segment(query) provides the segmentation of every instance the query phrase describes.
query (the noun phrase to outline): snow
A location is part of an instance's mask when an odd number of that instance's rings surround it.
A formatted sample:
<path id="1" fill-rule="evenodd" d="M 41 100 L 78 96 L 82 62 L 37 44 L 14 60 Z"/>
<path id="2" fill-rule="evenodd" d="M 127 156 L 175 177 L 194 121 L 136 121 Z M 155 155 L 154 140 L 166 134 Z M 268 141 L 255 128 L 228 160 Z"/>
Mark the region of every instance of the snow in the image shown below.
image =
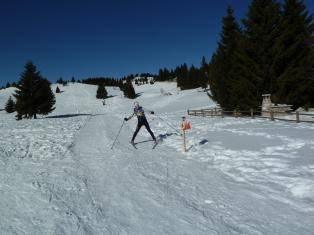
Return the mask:
<path id="1" fill-rule="evenodd" d="M 47 117 L 41 117 L 37 120 L 15 121 L 14 115 L 0 111 L 0 234 L 313 234 L 314 228 L 314 125 L 309 123 L 290 123 L 278 121 L 272 122 L 267 119 L 190 117 L 192 128 L 187 134 L 188 153 L 183 151 L 182 137 L 178 133 L 181 116 L 187 116 L 187 109 L 215 107 L 215 103 L 201 90 L 178 91 L 175 83 L 164 82 L 134 87 L 139 96 L 136 100 L 148 110 L 155 110 L 155 115 L 146 114 L 152 129 L 162 142 L 152 151 L 152 142 L 139 143 L 137 151 L 128 143 L 136 126 L 136 118 L 125 123 L 114 149 L 110 148 L 125 116 L 131 115 L 134 100 L 125 99 L 118 88 L 107 88 L 110 98 L 102 106 L 102 101 L 95 99 L 97 86 L 70 83 L 67 87 L 60 86 L 62 93 L 56 95 L 57 109 Z M 15 89 L 0 90 L 0 110 Z M 136 140 L 142 142 L 151 138 L 143 127 Z M 160 93 L 162 89 L 171 96 Z"/>
<path id="2" fill-rule="evenodd" d="M 14 98 L 12 94 L 14 93 L 15 89 L 15 88 L 10 87 L 12 88 L 8 88 L 6 89 L 0 90 L 0 110 L 3 109 L 4 109 L 6 103 L 10 96 L 12 96 L 12 98 Z"/>

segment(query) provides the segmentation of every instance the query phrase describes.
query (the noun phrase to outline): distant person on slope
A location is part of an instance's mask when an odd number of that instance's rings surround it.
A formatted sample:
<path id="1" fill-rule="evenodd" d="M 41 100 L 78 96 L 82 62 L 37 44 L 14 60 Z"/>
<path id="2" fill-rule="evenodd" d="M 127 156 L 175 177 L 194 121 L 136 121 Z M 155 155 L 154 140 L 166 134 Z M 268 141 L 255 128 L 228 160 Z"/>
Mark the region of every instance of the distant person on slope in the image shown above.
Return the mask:
<path id="1" fill-rule="evenodd" d="M 123 120 L 127 121 L 131 119 L 132 117 L 137 116 L 138 120 L 138 123 L 135 131 L 132 138 L 131 143 L 132 144 L 134 145 L 134 141 L 140 129 L 143 125 L 145 126 L 147 130 L 150 134 L 154 141 L 156 142 L 156 139 L 152 131 L 151 130 L 147 120 L 145 116 L 144 109 L 140 106 L 138 102 L 134 102 L 134 109 L 133 114 L 129 117 L 127 117 Z M 151 114 L 154 114 L 153 110 L 152 112 L 151 110 Z"/>

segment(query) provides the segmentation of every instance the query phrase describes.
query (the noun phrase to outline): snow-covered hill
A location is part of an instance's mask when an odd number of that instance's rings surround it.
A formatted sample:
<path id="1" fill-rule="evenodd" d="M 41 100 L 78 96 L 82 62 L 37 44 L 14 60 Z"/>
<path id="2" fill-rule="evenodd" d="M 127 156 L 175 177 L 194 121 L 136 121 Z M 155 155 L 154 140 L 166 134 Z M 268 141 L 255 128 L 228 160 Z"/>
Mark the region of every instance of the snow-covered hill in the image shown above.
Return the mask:
<path id="1" fill-rule="evenodd" d="M 13 94 L 15 90 L 15 88 L 8 88 L 6 89 L 0 90 L 0 110 L 3 109 L 4 109 L 6 103 L 10 96 L 12 96 L 12 99 L 13 97 L 12 93 Z"/>
<path id="2" fill-rule="evenodd" d="M 64 92 L 56 95 L 57 107 L 53 113 L 37 120 L 15 121 L 13 114 L 0 113 L 0 234 L 314 234 L 314 125 L 287 123 L 276 121 L 228 118 L 191 118 L 192 130 L 187 134 L 189 151 L 185 154 L 182 149 L 182 137 L 176 133 L 180 120 L 188 108 L 216 106 L 205 93 L 197 90 L 179 91 L 174 83 L 157 83 L 153 85 L 145 85 L 134 88 L 140 96 L 135 100 L 149 110 L 154 110 L 156 115 L 146 114 L 152 129 L 162 141 L 155 150 L 151 150 L 152 142 L 145 142 L 137 145 L 138 149 L 134 149 L 129 143 L 136 125 L 136 120 L 132 119 L 123 126 L 118 141 L 112 151 L 110 147 L 125 117 L 131 114 L 134 100 L 125 99 L 118 88 L 107 88 L 110 98 L 106 100 L 106 106 L 102 106 L 102 100 L 95 100 L 96 86 L 71 84 L 60 89 Z M 0 110 L 6 101 L 13 89 L 0 90 Z M 145 141 L 149 139 L 149 135 L 143 127 L 136 141 Z"/>

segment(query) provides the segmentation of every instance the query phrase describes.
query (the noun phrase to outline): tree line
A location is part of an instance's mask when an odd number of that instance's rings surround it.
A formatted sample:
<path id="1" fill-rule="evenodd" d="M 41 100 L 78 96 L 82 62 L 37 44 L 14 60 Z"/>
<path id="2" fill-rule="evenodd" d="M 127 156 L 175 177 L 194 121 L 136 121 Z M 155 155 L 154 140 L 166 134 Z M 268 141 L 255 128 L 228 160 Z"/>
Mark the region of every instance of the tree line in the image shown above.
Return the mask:
<path id="1" fill-rule="evenodd" d="M 178 66 L 174 69 L 161 68 L 156 76 L 156 81 L 177 81 L 177 86 L 183 90 L 201 87 L 205 88 L 210 84 L 211 97 L 226 110 L 258 108 L 261 104 L 262 94 L 271 94 L 273 102 L 289 104 L 294 108 L 303 107 L 314 107 L 314 28 L 313 15 L 309 13 L 302 0 L 286 0 L 282 3 L 276 0 L 251 0 L 246 16 L 242 21 L 242 28 L 234 17 L 232 7 L 228 6 L 226 15 L 222 20 L 222 28 L 217 48 L 208 65 L 204 57 L 199 68 L 193 65 L 189 67 L 185 64 Z"/>
<path id="2" fill-rule="evenodd" d="M 96 85 L 98 86 L 97 91 L 96 98 L 101 99 L 107 98 L 107 92 L 105 88 L 107 86 L 115 87 L 119 87 L 122 92 L 123 92 L 125 97 L 132 99 L 137 98 L 136 93 L 134 88 L 132 82 L 135 77 L 134 75 L 129 75 L 120 79 L 117 79 L 105 77 L 90 78 L 82 80 L 82 83 L 92 85 Z"/>
<path id="3" fill-rule="evenodd" d="M 218 46 L 209 65 L 209 80 L 213 98 L 226 110 L 258 108 L 261 103 L 262 94 L 272 94 L 272 98 L 275 103 L 284 103 L 293 105 L 293 108 L 314 106 L 314 39 L 313 34 L 314 30 L 313 15 L 309 14 L 302 0 L 285 0 L 282 4 L 275 0 L 252 0 L 246 16 L 242 21 L 244 27 L 240 27 L 234 16 L 232 7 L 228 7 L 227 14 L 222 20 L 222 29 Z"/>
<path id="4" fill-rule="evenodd" d="M 90 78 L 84 79 L 83 78 L 82 83 L 92 85 L 101 85 L 117 87 L 121 87 L 123 84 L 122 80 L 117 79 L 108 77 L 96 77 L 94 78 Z"/>
<path id="5" fill-rule="evenodd" d="M 205 57 L 202 58 L 202 59 L 200 68 L 197 67 L 193 65 L 189 67 L 188 67 L 186 63 L 183 64 L 178 66 L 174 69 L 168 70 L 170 69 L 165 68 L 163 69 L 159 69 L 158 75 L 155 76 L 155 80 L 163 82 L 164 81 L 176 81 L 178 86 L 181 90 L 199 88 L 197 87 L 207 88 L 209 80 L 208 77 L 208 64 Z"/>
<path id="6" fill-rule="evenodd" d="M 12 87 L 17 87 L 17 83 L 16 82 L 10 83 L 8 81 L 6 85 L 1 87 L 0 90 L 1 90 Z"/>

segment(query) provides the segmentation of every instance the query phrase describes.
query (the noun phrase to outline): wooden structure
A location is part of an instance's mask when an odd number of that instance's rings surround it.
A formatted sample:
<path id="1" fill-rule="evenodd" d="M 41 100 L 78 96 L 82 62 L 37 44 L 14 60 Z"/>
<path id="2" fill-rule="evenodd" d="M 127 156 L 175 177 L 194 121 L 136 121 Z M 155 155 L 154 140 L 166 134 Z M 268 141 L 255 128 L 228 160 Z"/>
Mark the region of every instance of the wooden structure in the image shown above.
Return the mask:
<path id="1" fill-rule="evenodd" d="M 303 122 L 314 123 L 314 112 L 312 113 L 301 112 L 299 111 L 294 112 L 276 111 L 272 110 L 268 111 L 254 110 L 252 109 L 244 111 L 242 110 L 226 111 L 222 111 L 222 110 L 218 108 L 214 108 L 212 109 L 211 109 L 188 110 L 188 115 L 192 116 L 205 117 L 218 117 L 231 116 L 237 118 L 247 118 L 249 117 L 253 119 L 256 118 L 264 118 L 269 119 L 272 121 L 278 120 L 283 121 L 294 122 L 298 123 Z M 262 115 L 262 112 L 264 112 L 264 115 Z"/>
<path id="2" fill-rule="evenodd" d="M 288 113 L 292 111 L 291 107 L 292 107 L 291 105 L 281 104 L 273 104 L 271 100 L 271 95 L 269 94 L 265 94 L 261 96 L 263 97 L 263 99 L 261 109 L 262 107 L 262 110 L 261 115 L 264 117 L 269 117 L 273 119 L 272 115 L 284 116 L 288 114 Z"/>
<path id="3" fill-rule="evenodd" d="M 214 108 L 212 109 L 208 109 L 192 110 L 188 110 L 188 115 L 193 116 L 204 116 L 202 117 L 209 116 L 211 117 L 216 116 L 223 116 L 223 112 L 222 112 L 221 108 Z"/>

